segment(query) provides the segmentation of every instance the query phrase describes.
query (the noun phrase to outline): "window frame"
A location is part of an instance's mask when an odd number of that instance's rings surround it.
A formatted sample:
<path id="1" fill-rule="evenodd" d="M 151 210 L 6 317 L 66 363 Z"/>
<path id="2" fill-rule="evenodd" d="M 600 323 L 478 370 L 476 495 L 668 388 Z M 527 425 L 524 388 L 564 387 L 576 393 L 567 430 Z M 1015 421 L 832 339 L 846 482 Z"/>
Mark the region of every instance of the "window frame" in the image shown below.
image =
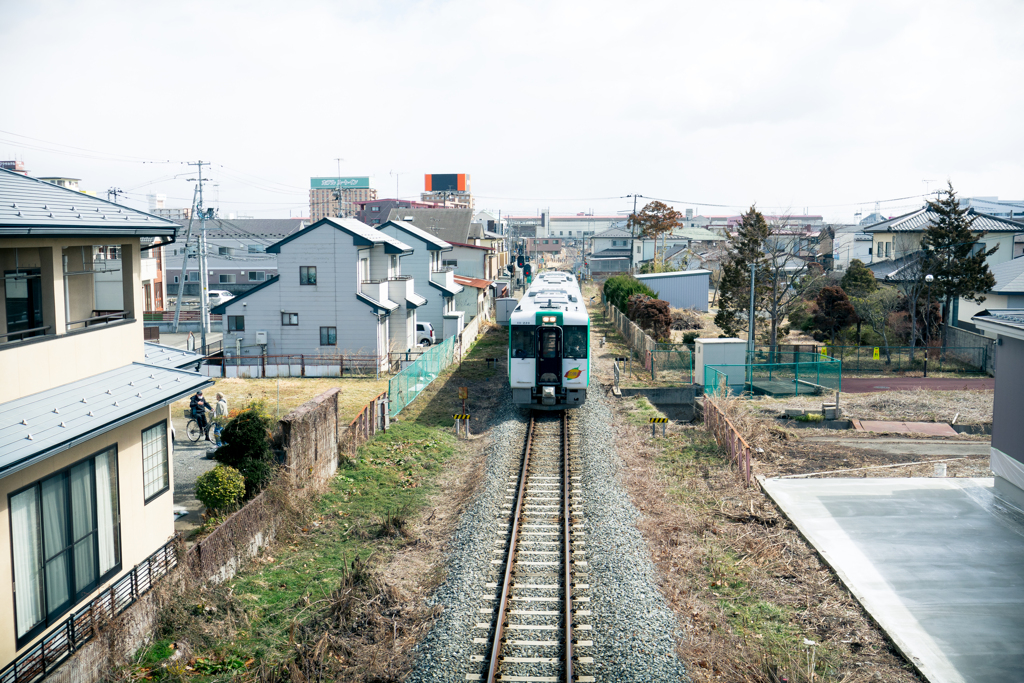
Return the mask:
<path id="1" fill-rule="evenodd" d="M 281 326 L 299 326 L 298 318 L 299 314 L 296 312 L 281 312 Z M 294 316 L 294 322 L 285 322 L 286 319 L 285 316 Z M 293 318 L 287 318 L 290 320 Z"/>
<path id="2" fill-rule="evenodd" d="M 148 504 L 165 493 L 170 490 L 170 486 L 172 478 L 170 460 L 170 430 L 166 418 L 140 430 L 140 445 L 143 451 L 142 456 L 142 465 L 144 506 Z M 164 456 L 165 460 L 167 481 L 164 487 L 157 491 L 147 498 L 145 497 L 146 481 L 145 433 L 163 423 L 165 429 L 164 436 Z"/>
<path id="3" fill-rule="evenodd" d="M 299 266 L 300 274 L 300 286 L 317 286 L 317 266 Z M 312 275 L 312 279 L 310 282 L 310 272 Z"/>
<path id="4" fill-rule="evenodd" d="M 249 282 L 265 282 L 267 278 L 266 277 L 266 271 L 247 271 L 247 277 Z M 254 278 L 253 275 L 258 275 L 263 276 Z"/>
<path id="5" fill-rule="evenodd" d="M 244 332 L 245 330 L 244 319 L 245 315 L 227 315 L 227 331 L 232 332 Z M 236 322 L 240 319 L 241 321 L 241 327 L 234 327 L 232 322 Z"/>
<path id="6" fill-rule="evenodd" d="M 218 275 L 218 284 L 236 284 L 236 275 L 233 273 L 222 273 Z M 229 278 L 226 281 L 225 278 Z"/>
<path id="7" fill-rule="evenodd" d="M 10 513 L 13 498 L 31 489 L 37 489 L 38 515 L 36 521 L 40 552 L 40 563 L 39 569 L 42 597 L 42 619 L 21 637 L 17 636 L 17 595 L 15 590 L 12 596 L 13 618 L 16 650 L 20 650 L 48 628 L 57 623 L 94 591 L 123 570 L 123 542 L 121 531 L 122 496 L 120 475 L 119 444 L 115 442 L 100 449 L 9 493 L 7 497 L 12 586 L 14 586 L 14 565 L 15 561 L 13 517 Z M 63 552 L 67 552 L 70 559 L 67 589 L 70 597 L 67 605 L 51 616 L 47 603 L 45 539 L 43 535 L 42 506 L 42 483 L 59 475 L 64 477 L 65 491 L 70 492 L 69 476 L 73 468 L 108 451 L 111 452 L 117 476 L 117 519 L 114 525 L 115 543 L 118 555 L 117 560 L 105 574 L 99 574 L 99 549 L 94 545 L 94 552 L 96 576 L 90 587 L 76 592 L 74 585 L 74 539 Z M 94 464 L 91 469 L 93 489 L 93 515 L 94 533 L 98 541 L 98 503 L 95 493 L 96 474 Z M 73 537 L 72 524 L 73 503 L 68 495 L 65 513 L 65 523 L 68 536 Z"/>
<path id="8" fill-rule="evenodd" d="M 337 326 L 320 326 L 320 346 L 337 346 Z M 328 341 L 324 342 L 324 334 L 325 330 L 328 331 Z M 333 330 L 334 342 L 330 341 L 331 330 Z"/>

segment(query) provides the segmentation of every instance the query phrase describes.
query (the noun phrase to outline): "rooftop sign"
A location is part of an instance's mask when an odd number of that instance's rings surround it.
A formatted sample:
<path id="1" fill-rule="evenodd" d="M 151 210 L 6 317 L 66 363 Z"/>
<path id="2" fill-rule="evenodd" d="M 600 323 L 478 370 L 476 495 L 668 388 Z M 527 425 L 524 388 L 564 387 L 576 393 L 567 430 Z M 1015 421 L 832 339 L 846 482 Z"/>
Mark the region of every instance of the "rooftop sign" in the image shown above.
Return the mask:
<path id="1" fill-rule="evenodd" d="M 368 189 L 370 186 L 369 177 L 329 177 L 325 178 L 311 178 L 311 189 Z"/>

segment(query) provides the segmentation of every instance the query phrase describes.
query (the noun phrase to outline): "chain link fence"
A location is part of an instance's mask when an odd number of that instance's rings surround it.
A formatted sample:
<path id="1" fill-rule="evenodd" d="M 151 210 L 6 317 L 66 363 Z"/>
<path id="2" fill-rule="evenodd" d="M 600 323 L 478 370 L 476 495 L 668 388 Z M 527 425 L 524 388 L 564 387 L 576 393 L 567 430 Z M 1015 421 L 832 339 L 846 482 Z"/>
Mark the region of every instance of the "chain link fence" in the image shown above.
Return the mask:
<path id="1" fill-rule="evenodd" d="M 396 415 L 417 397 L 437 376 L 457 359 L 456 350 L 457 337 L 451 336 L 443 341 L 430 347 L 414 361 L 389 380 L 388 396 L 390 403 L 390 415 Z"/>

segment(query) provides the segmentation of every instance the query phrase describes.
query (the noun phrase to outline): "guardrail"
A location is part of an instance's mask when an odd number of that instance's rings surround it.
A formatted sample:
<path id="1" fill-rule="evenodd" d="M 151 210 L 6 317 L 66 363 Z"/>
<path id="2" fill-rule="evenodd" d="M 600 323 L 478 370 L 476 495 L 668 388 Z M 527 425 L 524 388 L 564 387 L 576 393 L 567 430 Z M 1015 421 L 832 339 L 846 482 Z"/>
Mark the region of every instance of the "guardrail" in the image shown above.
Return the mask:
<path id="1" fill-rule="evenodd" d="M 746 487 L 750 487 L 751 477 L 751 448 L 723 411 L 711 397 L 706 395 L 704 399 L 703 411 L 705 428 L 713 434 L 719 447 L 727 451 L 731 463 L 735 463 L 744 479 Z"/>
<path id="2" fill-rule="evenodd" d="M 151 589 L 155 581 L 168 573 L 179 564 L 173 539 L 101 592 L 81 609 L 72 613 L 57 627 L 0 671 L 0 683 L 30 683 L 47 677 L 71 655 L 94 636 L 102 625 L 120 614 Z"/>

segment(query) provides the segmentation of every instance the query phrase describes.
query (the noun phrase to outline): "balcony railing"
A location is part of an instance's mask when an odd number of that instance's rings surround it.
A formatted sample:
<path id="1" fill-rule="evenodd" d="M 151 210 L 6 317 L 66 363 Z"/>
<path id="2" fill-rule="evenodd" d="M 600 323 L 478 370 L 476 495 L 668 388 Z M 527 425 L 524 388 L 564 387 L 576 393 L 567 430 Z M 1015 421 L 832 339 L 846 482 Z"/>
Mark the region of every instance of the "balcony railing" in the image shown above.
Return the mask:
<path id="1" fill-rule="evenodd" d="M 0 334 L 0 344 L 18 341 L 21 341 L 26 338 L 25 335 L 29 336 L 27 337 L 39 336 L 37 333 L 45 334 L 52 326 L 37 327 L 19 331 Z M 10 339 L 10 337 L 19 337 L 16 339 Z"/>
<path id="2" fill-rule="evenodd" d="M 125 319 L 130 313 L 126 311 L 119 311 L 109 313 L 91 316 L 92 317 L 74 321 L 70 321 L 66 324 L 69 329 L 74 325 L 81 325 L 85 327 L 89 327 Z M 92 312 L 97 314 L 97 311 Z"/>
<path id="3" fill-rule="evenodd" d="M 103 591 L 81 609 L 71 614 L 57 627 L 0 671 L 0 683 L 31 683 L 47 677 L 76 651 L 93 637 L 102 625 L 120 614 L 151 589 L 156 580 L 166 575 L 177 566 L 178 559 L 173 539 Z"/>

